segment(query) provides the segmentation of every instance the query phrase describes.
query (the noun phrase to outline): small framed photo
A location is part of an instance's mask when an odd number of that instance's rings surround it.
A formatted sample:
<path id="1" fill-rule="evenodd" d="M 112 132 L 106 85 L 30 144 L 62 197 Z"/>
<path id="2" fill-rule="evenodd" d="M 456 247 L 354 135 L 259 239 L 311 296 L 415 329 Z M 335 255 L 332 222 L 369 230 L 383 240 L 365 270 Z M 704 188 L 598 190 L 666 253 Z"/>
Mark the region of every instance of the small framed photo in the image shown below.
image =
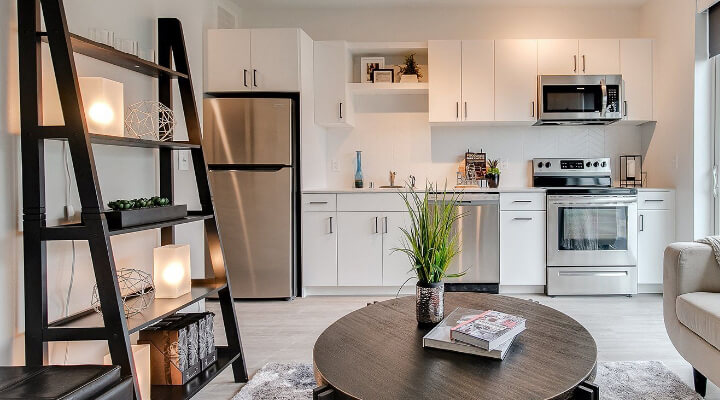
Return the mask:
<path id="1" fill-rule="evenodd" d="M 375 69 L 383 69 L 385 66 L 385 61 L 384 57 L 361 57 L 360 73 L 361 83 L 368 83 L 372 82 L 372 74 Z"/>
<path id="2" fill-rule="evenodd" d="M 394 83 L 394 79 L 395 75 L 394 70 L 391 68 L 386 69 L 382 68 L 372 70 L 372 83 Z"/>

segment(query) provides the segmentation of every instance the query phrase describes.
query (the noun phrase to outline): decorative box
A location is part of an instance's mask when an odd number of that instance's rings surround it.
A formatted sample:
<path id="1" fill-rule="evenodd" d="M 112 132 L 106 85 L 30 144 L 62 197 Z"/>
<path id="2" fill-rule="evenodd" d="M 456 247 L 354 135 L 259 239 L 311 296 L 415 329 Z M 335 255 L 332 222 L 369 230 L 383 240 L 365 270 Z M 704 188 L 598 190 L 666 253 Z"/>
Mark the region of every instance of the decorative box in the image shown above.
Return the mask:
<path id="1" fill-rule="evenodd" d="M 215 348 L 214 335 L 213 320 L 214 314 L 209 312 L 200 313 L 186 314 L 188 319 L 195 321 L 198 325 L 198 354 L 203 370 L 216 361 L 217 361 L 217 352 Z"/>
<path id="2" fill-rule="evenodd" d="M 183 324 L 181 320 L 167 319 L 147 329 L 140 331 L 138 344 L 149 344 L 151 353 L 151 380 L 153 385 L 181 385 L 186 383 L 200 372 L 200 363 L 192 365 L 188 356 L 191 351 L 189 341 L 189 329 L 187 324 Z"/>

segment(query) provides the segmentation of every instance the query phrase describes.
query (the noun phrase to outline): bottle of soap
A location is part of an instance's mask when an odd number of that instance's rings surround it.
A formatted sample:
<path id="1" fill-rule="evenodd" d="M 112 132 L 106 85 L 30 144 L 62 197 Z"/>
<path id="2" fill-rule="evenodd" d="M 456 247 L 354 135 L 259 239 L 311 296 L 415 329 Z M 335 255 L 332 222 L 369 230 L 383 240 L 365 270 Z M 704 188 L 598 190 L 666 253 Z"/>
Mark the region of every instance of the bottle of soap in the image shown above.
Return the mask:
<path id="1" fill-rule="evenodd" d="M 356 170 L 354 180 L 354 184 L 355 188 L 363 188 L 364 186 L 363 176 L 362 169 L 362 151 L 356 151 Z"/>

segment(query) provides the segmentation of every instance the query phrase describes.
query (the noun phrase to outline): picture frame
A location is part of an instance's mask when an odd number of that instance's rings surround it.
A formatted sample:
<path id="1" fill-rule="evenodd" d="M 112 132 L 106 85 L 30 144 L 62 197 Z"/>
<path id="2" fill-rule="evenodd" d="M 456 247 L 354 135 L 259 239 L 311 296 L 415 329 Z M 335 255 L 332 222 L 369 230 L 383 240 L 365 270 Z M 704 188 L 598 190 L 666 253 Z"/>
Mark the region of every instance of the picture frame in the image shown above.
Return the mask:
<path id="1" fill-rule="evenodd" d="M 372 72 L 376 69 L 381 69 L 385 68 L 385 57 L 361 57 L 360 64 L 360 83 L 372 83 Z"/>
<path id="2" fill-rule="evenodd" d="M 372 83 L 395 83 L 395 71 L 391 68 L 377 68 L 372 71 Z"/>

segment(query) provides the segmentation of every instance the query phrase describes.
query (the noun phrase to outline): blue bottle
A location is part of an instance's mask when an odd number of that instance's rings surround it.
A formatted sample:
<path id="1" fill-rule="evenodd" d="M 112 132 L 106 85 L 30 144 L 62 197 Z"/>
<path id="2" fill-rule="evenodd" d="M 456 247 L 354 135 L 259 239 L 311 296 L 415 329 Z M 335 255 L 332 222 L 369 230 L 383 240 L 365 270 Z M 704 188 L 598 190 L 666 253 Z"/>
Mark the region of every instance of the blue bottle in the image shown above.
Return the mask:
<path id="1" fill-rule="evenodd" d="M 354 181 L 355 183 L 355 188 L 363 188 L 364 186 L 362 170 L 362 151 L 356 151 L 356 169 Z"/>

